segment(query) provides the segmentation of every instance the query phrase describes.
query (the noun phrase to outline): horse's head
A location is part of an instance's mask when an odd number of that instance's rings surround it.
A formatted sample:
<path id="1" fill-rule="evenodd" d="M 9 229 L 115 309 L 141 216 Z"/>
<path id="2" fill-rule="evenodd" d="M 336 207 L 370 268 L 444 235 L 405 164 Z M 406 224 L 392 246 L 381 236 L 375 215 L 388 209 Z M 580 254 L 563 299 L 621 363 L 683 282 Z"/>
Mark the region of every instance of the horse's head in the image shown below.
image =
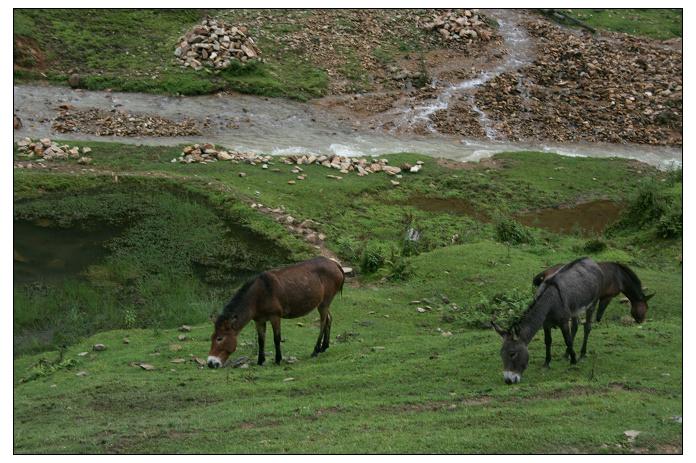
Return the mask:
<path id="1" fill-rule="evenodd" d="M 641 300 L 633 301 L 631 304 L 631 314 L 637 323 L 641 323 L 645 320 L 648 308 L 647 301 L 651 299 L 655 294 L 646 295 Z"/>
<path id="2" fill-rule="evenodd" d="M 220 315 L 214 323 L 214 331 L 211 337 L 211 348 L 208 355 L 207 362 L 208 367 L 213 368 L 219 368 L 224 364 L 232 353 L 236 351 L 238 331 L 235 327 L 236 315 L 226 318 Z"/>
<path id="3" fill-rule="evenodd" d="M 506 330 L 502 328 L 493 321 L 492 326 L 502 338 L 503 342 L 500 353 L 503 364 L 503 374 L 506 384 L 516 383 L 521 382 L 522 374 L 528 365 L 529 358 L 528 349 L 526 343 L 520 339 L 518 334 L 513 330 Z"/>

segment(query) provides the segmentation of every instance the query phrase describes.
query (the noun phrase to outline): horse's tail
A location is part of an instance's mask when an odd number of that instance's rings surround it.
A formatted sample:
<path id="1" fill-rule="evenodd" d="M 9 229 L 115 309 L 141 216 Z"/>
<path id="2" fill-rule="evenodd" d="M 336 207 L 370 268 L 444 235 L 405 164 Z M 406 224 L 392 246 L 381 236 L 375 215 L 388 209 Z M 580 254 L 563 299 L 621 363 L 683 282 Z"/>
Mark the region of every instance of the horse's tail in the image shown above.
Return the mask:
<path id="1" fill-rule="evenodd" d="M 341 272 L 342 276 L 342 280 L 340 284 L 339 291 L 342 297 L 342 292 L 345 281 L 345 272 L 343 269 L 342 265 L 337 261 L 333 259 L 329 259 L 331 260 L 335 263 Z"/>

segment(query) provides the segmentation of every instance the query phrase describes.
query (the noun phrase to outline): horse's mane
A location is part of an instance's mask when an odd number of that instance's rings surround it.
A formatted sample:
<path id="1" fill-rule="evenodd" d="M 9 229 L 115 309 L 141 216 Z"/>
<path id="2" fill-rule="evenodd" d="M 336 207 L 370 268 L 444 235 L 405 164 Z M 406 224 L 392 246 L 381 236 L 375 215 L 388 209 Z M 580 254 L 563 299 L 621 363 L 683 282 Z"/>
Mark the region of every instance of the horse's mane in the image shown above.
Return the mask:
<path id="1" fill-rule="evenodd" d="M 643 296 L 641 279 L 640 281 L 639 277 L 626 265 L 618 262 L 612 262 L 610 263 L 616 266 L 623 271 L 623 274 L 628 277 L 628 278 L 634 286 L 634 288 L 629 288 L 637 291 L 637 296 L 639 297 Z"/>
<path id="2" fill-rule="evenodd" d="M 224 307 L 222 312 L 219 316 L 217 322 L 228 319 L 233 315 L 243 309 L 244 305 L 242 303 L 248 291 L 255 282 L 260 279 L 266 286 L 270 288 L 270 283 L 268 275 L 264 272 L 254 276 L 243 284 Z"/>

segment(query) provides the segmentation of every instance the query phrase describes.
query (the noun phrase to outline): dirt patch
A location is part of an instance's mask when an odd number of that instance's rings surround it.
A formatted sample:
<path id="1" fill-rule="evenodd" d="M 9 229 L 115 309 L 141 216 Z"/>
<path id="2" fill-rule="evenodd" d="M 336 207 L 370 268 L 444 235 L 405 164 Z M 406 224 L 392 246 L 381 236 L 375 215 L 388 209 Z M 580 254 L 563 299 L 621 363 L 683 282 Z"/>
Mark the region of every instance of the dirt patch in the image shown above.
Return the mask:
<path id="1" fill-rule="evenodd" d="M 45 56 L 37 40 L 30 37 L 15 35 L 14 38 L 13 57 L 14 69 L 30 69 L 39 71 L 45 68 L 46 61 Z"/>
<path id="2" fill-rule="evenodd" d="M 380 409 L 385 412 L 410 413 L 417 413 L 437 411 L 450 411 L 455 410 L 461 406 L 479 406 L 489 404 L 494 398 L 485 395 L 476 397 L 459 399 L 460 400 L 439 401 L 416 403 L 394 405 L 381 407 Z"/>
<path id="3" fill-rule="evenodd" d="M 437 161 L 438 165 L 449 169 L 458 170 L 492 169 L 500 169 L 504 167 L 504 162 L 496 159 L 491 158 L 483 159 L 478 162 L 463 162 L 442 158 L 438 158 Z"/>
<path id="4" fill-rule="evenodd" d="M 578 232 L 585 236 L 590 236 L 602 233 L 606 227 L 617 220 L 624 208 L 623 204 L 607 200 L 598 200 L 565 207 L 542 209 L 515 214 L 515 218 L 524 225 L 541 228 L 560 234 Z"/>
<path id="5" fill-rule="evenodd" d="M 409 205 L 428 212 L 445 213 L 459 215 L 465 215 L 484 222 L 490 220 L 486 213 L 478 209 L 471 203 L 467 200 L 458 198 L 430 198 L 422 196 L 413 196 L 397 204 L 403 205 Z"/>

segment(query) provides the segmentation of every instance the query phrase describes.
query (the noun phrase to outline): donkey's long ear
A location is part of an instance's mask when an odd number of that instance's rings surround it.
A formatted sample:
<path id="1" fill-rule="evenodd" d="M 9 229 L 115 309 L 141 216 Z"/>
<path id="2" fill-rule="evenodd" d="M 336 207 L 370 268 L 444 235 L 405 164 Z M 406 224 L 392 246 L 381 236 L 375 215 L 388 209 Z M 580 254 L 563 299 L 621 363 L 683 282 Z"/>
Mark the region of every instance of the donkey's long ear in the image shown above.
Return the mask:
<path id="1" fill-rule="evenodd" d="M 651 293 L 653 294 L 645 295 L 644 301 L 646 302 L 648 301 L 653 297 L 654 297 L 656 293 Z"/>
<path id="2" fill-rule="evenodd" d="M 491 325 L 496 332 L 501 336 L 504 337 L 508 335 L 509 334 L 506 330 L 501 327 L 496 323 L 493 321 L 491 321 Z"/>

